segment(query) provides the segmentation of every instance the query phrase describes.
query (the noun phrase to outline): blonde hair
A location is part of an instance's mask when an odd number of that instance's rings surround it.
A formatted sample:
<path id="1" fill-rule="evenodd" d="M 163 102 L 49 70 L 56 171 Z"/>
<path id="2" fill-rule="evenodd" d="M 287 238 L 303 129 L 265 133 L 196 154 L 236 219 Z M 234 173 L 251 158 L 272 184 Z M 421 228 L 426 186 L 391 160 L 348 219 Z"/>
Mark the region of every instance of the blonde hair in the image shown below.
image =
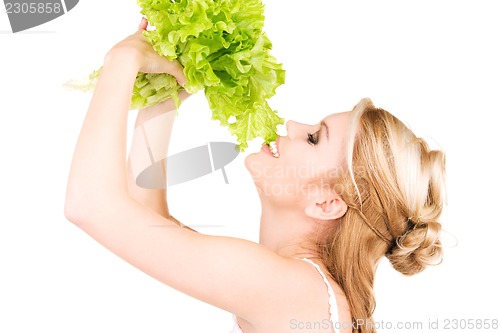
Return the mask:
<path id="1" fill-rule="evenodd" d="M 445 157 L 443 151 L 431 150 L 424 140 L 415 136 L 413 132 L 392 114 L 373 105 L 370 99 L 363 99 L 353 109 L 350 135 L 347 140 L 346 161 L 339 176 L 330 180 L 348 206 L 346 213 L 323 241 L 319 243 L 320 256 L 334 279 L 343 289 L 349 304 L 353 323 L 361 321 L 365 324 L 355 328 L 354 332 L 375 332 L 372 316 L 375 309 L 374 282 L 375 271 L 381 258 L 386 256 L 394 268 L 405 275 L 412 275 L 422 271 L 430 264 L 439 263 L 443 255 L 440 240 L 441 223 L 437 220 L 441 214 L 444 202 Z"/>

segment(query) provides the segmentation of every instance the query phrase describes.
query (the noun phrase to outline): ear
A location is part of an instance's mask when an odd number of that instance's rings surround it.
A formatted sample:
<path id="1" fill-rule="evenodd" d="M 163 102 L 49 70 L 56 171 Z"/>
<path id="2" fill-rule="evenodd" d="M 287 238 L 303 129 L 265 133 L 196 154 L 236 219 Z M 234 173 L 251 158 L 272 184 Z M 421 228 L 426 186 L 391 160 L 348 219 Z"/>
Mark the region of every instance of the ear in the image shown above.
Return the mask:
<path id="1" fill-rule="evenodd" d="M 324 220 L 335 220 L 344 216 L 347 210 L 347 205 L 344 201 L 338 194 L 334 193 L 329 193 L 331 194 L 316 198 L 315 200 L 311 200 L 309 204 L 306 206 L 305 213 L 308 216 L 315 219 Z"/>

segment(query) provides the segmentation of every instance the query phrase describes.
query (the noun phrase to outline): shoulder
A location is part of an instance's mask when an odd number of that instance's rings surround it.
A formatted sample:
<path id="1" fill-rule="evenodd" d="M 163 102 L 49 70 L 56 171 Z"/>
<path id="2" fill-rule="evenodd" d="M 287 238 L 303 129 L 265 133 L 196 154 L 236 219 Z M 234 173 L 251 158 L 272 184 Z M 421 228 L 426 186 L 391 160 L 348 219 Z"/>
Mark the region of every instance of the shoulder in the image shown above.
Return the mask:
<path id="1" fill-rule="evenodd" d="M 330 277 L 328 277 L 329 280 L 334 292 L 335 296 L 335 300 L 337 305 L 338 315 L 339 320 L 342 325 L 348 329 L 344 332 L 351 332 L 352 322 L 351 314 L 350 310 L 350 306 L 346 296 L 339 284 L 334 280 Z M 340 333 L 344 333 L 341 330 Z"/>
<path id="2" fill-rule="evenodd" d="M 293 258 L 285 258 L 287 270 L 280 272 L 274 272 L 280 274 L 273 279 L 278 278 L 282 283 L 283 288 L 279 288 L 276 292 L 268 295 L 268 300 L 269 304 L 273 304 L 273 311 L 267 316 L 262 317 L 258 320 L 247 321 L 243 319 L 239 319 L 241 326 L 250 325 L 260 331 L 281 331 L 316 324 L 324 327 L 328 326 L 330 317 L 330 299 L 327 286 L 323 278 L 314 266 L 302 260 Z M 350 322 L 350 314 L 347 300 L 341 288 L 329 275 L 325 274 L 334 292 L 339 312 L 339 317 L 341 322 Z M 320 267 L 323 272 L 327 272 L 322 265 Z"/>
<path id="3" fill-rule="evenodd" d="M 351 316 L 349 303 L 343 290 L 339 284 L 331 277 L 325 265 L 319 260 L 311 260 L 318 266 L 314 267 L 309 263 L 303 261 L 302 267 L 305 280 L 306 278 L 309 286 L 304 293 L 304 297 L 308 299 L 311 305 L 316 304 L 315 311 L 324 315 L 325 311 L 321 309 L 327 308 L 326 312 L 326 316 L 330 317 L 330 304 L 333 304 L 332 311 L 336 311 L 338 320 L 346 326 L 350 327 L 351 320 Z M 331 297 L 328 291 L 328 286 L 330 286 L 333 292 L 333 297 Z M 323 274 L 319 273 L 317 268 L 319 268 Z"/>

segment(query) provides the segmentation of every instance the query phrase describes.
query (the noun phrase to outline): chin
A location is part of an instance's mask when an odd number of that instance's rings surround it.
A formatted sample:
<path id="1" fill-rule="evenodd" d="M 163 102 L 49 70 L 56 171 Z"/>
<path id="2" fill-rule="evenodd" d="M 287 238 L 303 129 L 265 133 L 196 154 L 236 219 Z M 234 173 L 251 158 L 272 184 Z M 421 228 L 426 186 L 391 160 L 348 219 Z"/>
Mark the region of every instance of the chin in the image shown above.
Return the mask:
<path id="1" fill-rule="evenodd" d="M 256 171 L 262 166 L 261 155 L 260 157 L 261 153 L 260 151 L 258 152 L 252 153 L 245 157 L 244 164 L 248 171 L 252 174 L 254 169 Z"/>
<path id="2" fill-rule="evenodd" d="M 262 180 L 260 176 L 262 173 L 262 169 L 263 165 L 259 158 L 258 153 L 252 153 L 245 158 L 244 163 L 246 168 L 252 177 L 255 183 L 261 182 Z"/>
<path id="3" fill-rule="evenodd" d="M 252 178 L 258 192 L 260 198 L 267 196 L 265 189 L 267 184 L 270 180 L 265 174 L 266 166 L 270 165 L 266 163 L 266 156 L 262 156 L 264 155 L 260 152 L 257 153 L 253 153 L 247 156 L 244 161 L 245 166 Z"/>

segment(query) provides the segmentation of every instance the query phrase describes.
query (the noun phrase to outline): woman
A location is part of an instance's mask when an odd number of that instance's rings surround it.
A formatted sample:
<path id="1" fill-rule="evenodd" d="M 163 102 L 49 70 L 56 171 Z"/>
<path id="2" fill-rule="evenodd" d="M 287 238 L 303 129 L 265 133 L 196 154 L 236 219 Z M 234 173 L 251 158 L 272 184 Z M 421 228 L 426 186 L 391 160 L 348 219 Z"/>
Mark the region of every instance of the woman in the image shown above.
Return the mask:
<path id="1" fill-rule="evenodd" d="M 127 118 L 132 89 L 137 72 L 170 73 L 182 84 L 186 81 L 180 65 L 157 55 L 141 34 L 148 26 L 144 18 L 137 32 L 115 45 L 107 54 L 75 151 L 69 178 L 65 208 L 66 217 L 110 250 L 154 278 L 186 294 L 235 314 L 234 332 L 295 332 L 301 329 L 308 332 L 375 332 L 372 319 L 375 303 L 373 288 L 375 271 L 380 259 L 385 255 L 397 270 L 406 275 L 417 273 L 441 257 L 439 218 L 443 204 L 445 162 L 443 152 L 432 150 L 395 117 L 364 99 L 352 111 L 329 115 L 318 124 L 308 125 L 287 121 L 287 136 L 279 137 L 273 151 L 266 148 L 246 158 L 245 163 L 255 182 L 262 204 L 259 244 L 235 238 L 203 235 L 185 227 L 169 214 L 164 190 L 148 190 L 137 187 L 132 164 L 125 164 Z M 141 128 L 143 123 L 174 108 L 167 102 L 139 112 L 135 128 Z M 148 154 L 133 144 L 130 154 L 130 161 Z M 165 132 L 146 143 L 151 146 L 168 140 L 169 131 Z"/>

